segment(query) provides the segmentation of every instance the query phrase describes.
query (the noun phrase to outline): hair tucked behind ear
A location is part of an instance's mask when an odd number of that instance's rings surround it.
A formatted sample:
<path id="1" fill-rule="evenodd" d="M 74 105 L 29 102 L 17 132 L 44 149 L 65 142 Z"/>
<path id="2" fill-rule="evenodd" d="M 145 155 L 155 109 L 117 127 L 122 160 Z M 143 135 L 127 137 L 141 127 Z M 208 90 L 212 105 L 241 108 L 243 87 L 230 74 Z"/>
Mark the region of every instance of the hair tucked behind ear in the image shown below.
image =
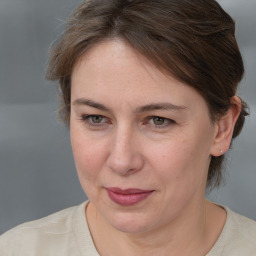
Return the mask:
<path id="1" fill-rule="evenodd" d="M 221 181 L 222 181 L 223 171 L 222 171 L 225 158 L 225 157 L 226 156 L 223 155 L 219 156 L 212 156 L 212 157 L 209 169 L 207 181 L 207 186 L 210 190 L 211 189 L 220 185 Z M 240 133 L 244 125 L 245 119 L 245 117 L 249 115 L 249 109 L 247 104 L 240 97 L 241 103 L 241 110 L 238 118 L 234 127 L 232 138 L 232 140 L 237 137 Z M 232 146 L 232 142 L 231 141 L 230 147 Z"/>
<path id="2" fill-rule="evenodd" d="M 240 133 L 241 132 L 245 122 L 245 117 L 249 115 L 249 108 L 246 102 L 244 102 L 240 97 L 241 103 L 241 111 L 237 121 L 235 125 L 232 138 L 236 138 Z"/>

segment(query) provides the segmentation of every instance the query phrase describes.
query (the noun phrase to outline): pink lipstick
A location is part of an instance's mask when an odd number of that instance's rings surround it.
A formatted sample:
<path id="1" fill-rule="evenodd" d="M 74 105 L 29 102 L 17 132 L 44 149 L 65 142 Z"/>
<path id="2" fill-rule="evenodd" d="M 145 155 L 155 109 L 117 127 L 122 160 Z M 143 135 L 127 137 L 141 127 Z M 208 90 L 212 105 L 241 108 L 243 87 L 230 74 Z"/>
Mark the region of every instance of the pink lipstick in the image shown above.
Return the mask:
<path id="1" fill-rule="evenodd" d="M 144 190 L 132 188 L 123 190 L 123 189 L 118 188 L 114 187 L 109 187 L 111 188 L 107 188 L 107 191 L 109 196 L 111 200 L 120 205 L 124 206 L 128 206 L 136 204 L 145 199 L 154 191 L 152 190 Z"/>

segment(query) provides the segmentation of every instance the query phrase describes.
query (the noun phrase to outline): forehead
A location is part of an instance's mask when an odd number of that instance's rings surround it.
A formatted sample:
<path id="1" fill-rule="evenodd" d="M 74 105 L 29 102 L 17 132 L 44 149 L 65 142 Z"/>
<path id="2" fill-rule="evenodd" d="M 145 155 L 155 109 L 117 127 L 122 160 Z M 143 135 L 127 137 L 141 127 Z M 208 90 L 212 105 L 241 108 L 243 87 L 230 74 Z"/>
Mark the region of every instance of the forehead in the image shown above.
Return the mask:
<path id="1" fill-rule="evenodd" d="M 71 96 L 73 99 L 78 97 L 93 98 L 97 97 L 96 101 L 108 101 L 112 104 L 113 99 L 116 101 L 121 100 L 130 104 L 146 104 L 150 101 L 160 102 L 163 101 L 178 105 L 191 105 L 196 104 L 200 101 L 206 106 L 204 100 L 195 89 L 181 82 L 172 76 L 163 73 L 147 59 L 121 40 L 110 40 L 99 43 L 86 52 L 77 62 L 73 70 L 72 77 L 72 81 Z"/>

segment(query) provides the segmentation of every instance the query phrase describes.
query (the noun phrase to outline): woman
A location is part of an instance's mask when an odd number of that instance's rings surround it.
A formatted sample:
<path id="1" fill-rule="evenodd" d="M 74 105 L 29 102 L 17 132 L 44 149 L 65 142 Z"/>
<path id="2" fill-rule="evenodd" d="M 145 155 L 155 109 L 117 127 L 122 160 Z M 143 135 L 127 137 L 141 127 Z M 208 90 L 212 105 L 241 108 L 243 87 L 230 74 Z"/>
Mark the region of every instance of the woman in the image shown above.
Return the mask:
<path id="1" fill-rule="evenodd" d="M 74 157 L 80 182 L 89 200 L 81 205 L 64 210 L 37 221 L 24 224 L 4 234 L 0 240 L 0 254 L 7 255 L 177 255 L 256 255 L 256 222 L 232 212 L 228 207 L 219 206 L 205 199 L 205 189 L 218 186 L 221 180 L 221 165 L 233 139 L 241 132 L 246 114 L 246 105 L 236 94 L 237 86 L 243 75 L 243 63 L 234 35 L 234 22 L 214 0 L 177 1 L 171 0 L 127 1 L 94 0 L 83 2 L 70 17 L 65 33 L 52 51 L 47 76 L 59 80 L 63 102 L 60 115 L 69 127 Z"/>

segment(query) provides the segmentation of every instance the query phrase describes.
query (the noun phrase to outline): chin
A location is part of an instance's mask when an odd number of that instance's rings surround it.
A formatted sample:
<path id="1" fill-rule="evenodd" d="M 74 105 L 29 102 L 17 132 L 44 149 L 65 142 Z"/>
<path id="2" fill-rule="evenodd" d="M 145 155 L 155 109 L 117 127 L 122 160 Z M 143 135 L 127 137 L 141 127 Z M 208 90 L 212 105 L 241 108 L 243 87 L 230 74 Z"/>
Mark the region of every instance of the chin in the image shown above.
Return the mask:
<path id="1" fill-rule="evenodd" d="M 110 225 L 117 230 L 118 230 L 125 233 L 129 233 L 133 234 L 146 232 L 150 230 L 150 226 L 149 223 L 152 224 L 149 220 L 146 219 L 144 214 L 132 213 L 118 213 L 111 215 L 111 217 L 105 216 L 105 218 Z"/>

